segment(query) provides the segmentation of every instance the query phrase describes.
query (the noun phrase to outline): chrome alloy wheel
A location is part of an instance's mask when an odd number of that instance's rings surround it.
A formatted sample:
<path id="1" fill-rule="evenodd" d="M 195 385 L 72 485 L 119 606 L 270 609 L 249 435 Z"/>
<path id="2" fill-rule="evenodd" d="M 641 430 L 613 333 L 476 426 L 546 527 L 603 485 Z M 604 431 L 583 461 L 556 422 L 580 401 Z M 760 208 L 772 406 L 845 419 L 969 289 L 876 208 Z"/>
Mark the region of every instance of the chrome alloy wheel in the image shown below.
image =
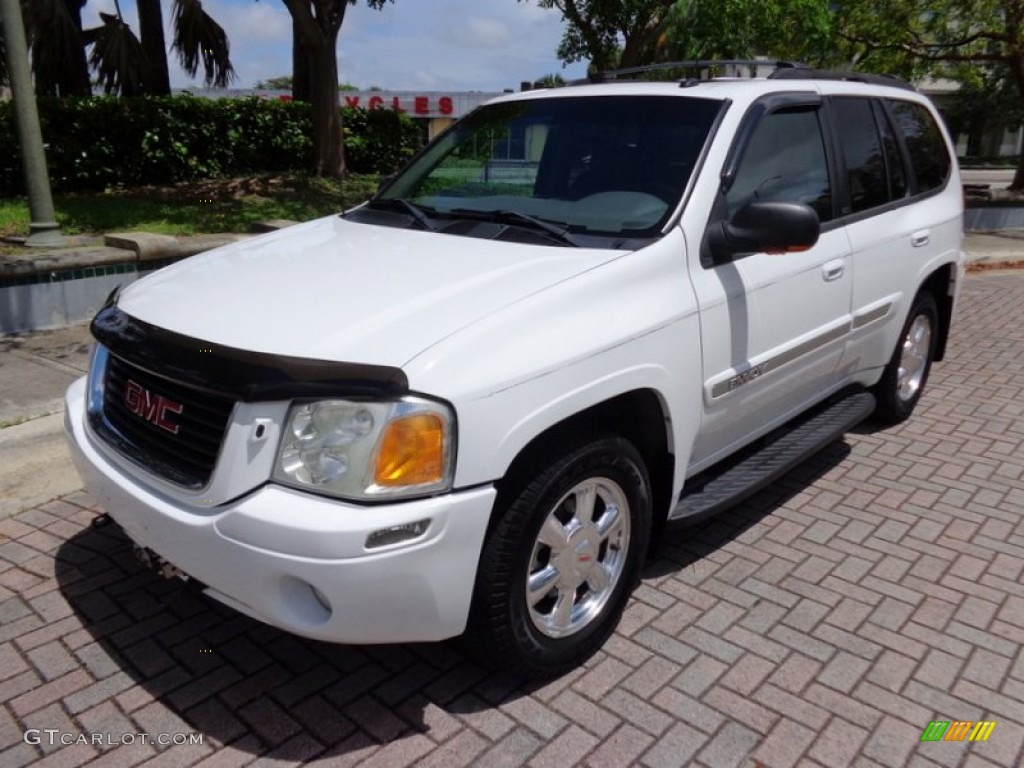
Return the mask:
<path id="1" fill-rule="evenodd" d="M 525 586 L 527 604 L 532 623 L 539 632 L 550 638 L 560 638 L 579 632 L 599 616 L 621 578 L 627 559 L 631 530 L 629 503 L 625 493 L 618 484 L 604 477 L 591 477 L 577 484 L 554 505 L 543 522 L 533 548 Z"/>
<path id="2" fill-rule="evenodd" d="M 932 324 L 928 316 L 920 314 L 914 320 L 909 328 L 903 341 L 897 379 L 897 393 L 901 401 L 907 402 L 914 398 L 921 388 L 927 369 L 932 347 Z"/>

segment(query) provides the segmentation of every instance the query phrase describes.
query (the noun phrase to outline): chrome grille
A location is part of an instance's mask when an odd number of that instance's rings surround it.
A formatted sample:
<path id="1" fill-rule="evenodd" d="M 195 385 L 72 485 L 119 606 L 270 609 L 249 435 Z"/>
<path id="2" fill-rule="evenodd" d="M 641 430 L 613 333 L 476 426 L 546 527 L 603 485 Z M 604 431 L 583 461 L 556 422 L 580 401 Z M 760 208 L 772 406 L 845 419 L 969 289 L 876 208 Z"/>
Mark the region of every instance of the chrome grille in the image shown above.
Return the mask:
<path id="1" fill-rule="evenodd" d="M 180 485 L 197 488 L 207 484 L 214 468 L 234 404 L 232 400 L 207 393 L 192 387 L 158 376 L 110 354 L 108 358 L 104 381 L 103 418 L 98 426 L 101 434 L 123 454 L 161 476 Z M 126 397 L 131 381 L 134 385 L 131 394 Z"/>

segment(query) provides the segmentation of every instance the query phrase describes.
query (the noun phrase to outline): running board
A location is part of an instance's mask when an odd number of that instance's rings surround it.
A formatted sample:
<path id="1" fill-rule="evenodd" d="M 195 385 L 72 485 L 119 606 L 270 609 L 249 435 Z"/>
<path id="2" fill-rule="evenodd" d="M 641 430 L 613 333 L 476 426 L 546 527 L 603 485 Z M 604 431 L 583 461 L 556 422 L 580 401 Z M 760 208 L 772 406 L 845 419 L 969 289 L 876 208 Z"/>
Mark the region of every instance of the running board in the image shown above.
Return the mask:
<path id="1" fill-rule="evenodd" d="M 715 467 L 690 479 L 668 519 L 674 521 L 705 517 L 735 505 L 768 485 L 830 443 L 838 439 L 848 430 L 872 414 L 875 408 L 875 397 L 868 392 L 859 391 L 833 401 L 802 416 L 763 438 L 752 448 L 740 453 L 740 459 L 726 460 L 726 469 Z"/>

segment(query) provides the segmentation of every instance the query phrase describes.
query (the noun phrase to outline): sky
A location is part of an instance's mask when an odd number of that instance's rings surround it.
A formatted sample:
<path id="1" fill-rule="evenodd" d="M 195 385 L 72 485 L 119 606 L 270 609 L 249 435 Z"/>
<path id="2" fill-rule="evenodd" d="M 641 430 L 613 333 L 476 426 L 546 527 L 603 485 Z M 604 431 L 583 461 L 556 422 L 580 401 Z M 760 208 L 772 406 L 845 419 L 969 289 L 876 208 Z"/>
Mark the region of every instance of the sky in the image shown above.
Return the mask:
<path id="1" fill-rule="evenodd" d="M 375 86 L 388 90 L 501 91 L 555 72 L 569 80 L 585 77 L 585 65 L 578 63 L 564 69 L 555 52 L 564 27 L 559 11 L 540 9 L 534 0 L 395 0 L 377 11 L 360 1 L 348 11 L 338 41 L 339 79 L 365 89 Z M 239 77 L 231 87 L 248 88 L 267 78 L 291 74 L 291 19 L 281 0 L 202 0 L 205 10 L 225 28 L 230 40 L 232 62 Z M 89 0 L 82 13 L 85 29 L 98 24 L 98 11 L 113 12 L 114 0 Z M 188 78 L 172 56 L 170 63 L 172 88 L 201 87 L 202 83 Z M 139 34 L 134 0 L 119 0 L 127 23 Z M 171 0 L 164 0 L 164 23 L 167 28 L 171 17 Z M 173 37 L 166 32 L 168 46 Z"/>

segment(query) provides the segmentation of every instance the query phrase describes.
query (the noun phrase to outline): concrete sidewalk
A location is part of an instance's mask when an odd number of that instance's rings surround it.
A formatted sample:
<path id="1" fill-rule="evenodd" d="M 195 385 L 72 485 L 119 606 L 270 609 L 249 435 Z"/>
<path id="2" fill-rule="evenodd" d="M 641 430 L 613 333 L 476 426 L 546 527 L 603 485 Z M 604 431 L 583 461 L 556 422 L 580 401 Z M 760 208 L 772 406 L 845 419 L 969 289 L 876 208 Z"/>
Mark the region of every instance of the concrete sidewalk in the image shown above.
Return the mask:
<path id="1" fill-rule="evenodd" d="M 73 380 L 86 373 L 91 339 L 86 323 L 63 329 L 0 337 L 0 519 L 40 503 L 73 492 L 82 486 L 71 462 L 64 440 L 62 424 L 64 391 Z"/>
<path id="2" fill-rule="evenodd" d="M 62 422 L 62 395 L 70 382 L 86 372 L 91 338 L 86 323 L 61 329 L 0 336 L 0 519 L 79 489 L 81 485 L 71 463 L 64 442 Z M 986 269 L 1017 265 L 1024 266 L 1024 231 L 966 235 L 964 247 L 970 265 Z"/>

